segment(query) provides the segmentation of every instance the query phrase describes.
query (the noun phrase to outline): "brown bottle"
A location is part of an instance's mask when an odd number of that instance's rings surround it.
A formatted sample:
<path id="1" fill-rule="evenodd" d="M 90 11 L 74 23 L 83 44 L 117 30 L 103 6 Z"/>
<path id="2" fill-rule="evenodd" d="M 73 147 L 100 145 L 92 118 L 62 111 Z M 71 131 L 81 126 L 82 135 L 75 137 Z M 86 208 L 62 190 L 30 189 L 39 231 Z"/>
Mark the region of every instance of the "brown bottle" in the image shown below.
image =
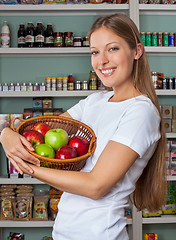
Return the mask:
<path id="1" fill-rule="evenodd" d="M 25 26 L 24 24 L 20 24 L 18 31 L 18 35 L 17 33 L 18 37 L 18 48 L 22 48 L 26 46 L 25 39 L 26 35 Z"/>
<path id="2" fill-rule="evenodd" d="M 26 47 L 34 47 L 34 26 L 32 22 L 30 22 L 27 24 L 26 33 L 25 41 L 26 43 Z"/>
<path id="3" fill-rule="evenodd" d="M 52 26 L 52 24 L 47 24 L 47 28 L 44 34 L 45 38 L 45 47 L 54 47 L 54 34 Z"/>
<path id="4" fill-rule="evenodd" d="M 44 28 L 42 23 L 40 22 L 38 22 L 37 25 L 35 32 L 35 47 L 44 47 Z"/>

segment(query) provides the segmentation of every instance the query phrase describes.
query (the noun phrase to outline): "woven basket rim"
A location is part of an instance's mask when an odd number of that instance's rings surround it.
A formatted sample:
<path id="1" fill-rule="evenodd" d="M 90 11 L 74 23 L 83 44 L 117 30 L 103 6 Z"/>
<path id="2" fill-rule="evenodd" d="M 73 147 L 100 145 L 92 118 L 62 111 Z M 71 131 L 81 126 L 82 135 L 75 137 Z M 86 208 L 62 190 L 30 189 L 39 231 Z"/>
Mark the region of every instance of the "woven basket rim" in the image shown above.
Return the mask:
<path id="1" fill-rule="evenodd" d="M 89 149 L 87 153 L 81 156 L 75 158 L 67 159 L 62 159 L 50 158 L 39 155 L 34 152 L 29 150 L 28 148 L 24 146 L 27 151 L 35 157 L 45 161 L 48 162 L 59 164 L 67 164 L 76 162 L 84 160 L 86 157 L 86 159 L 91 156 L 91 154 L 95 151 L 96 145 L 96 136 L 93 130 L 87 125 L 79 121 L 72 118 L 59 116 L 39 116 L 37 117 L 33 117 L 25 120 L 25 119 L 18 118 L 18 117 L 13 120 L 12 129 L 18 133 L 19 133 L 21 126 L 22 126 L 26 123 L 38 120 L 43 120 L 57 119 L 65 121 L 69 121 L 80 125 L 87 129 L 91 134 L 92 136 L 89 146 Z M 18 128 L 14 129 L 14 123 L 16 119 L 18 119 L 22 121 L 17 127 Z M 93 144 L 93 148 L 92 146 Z"/>

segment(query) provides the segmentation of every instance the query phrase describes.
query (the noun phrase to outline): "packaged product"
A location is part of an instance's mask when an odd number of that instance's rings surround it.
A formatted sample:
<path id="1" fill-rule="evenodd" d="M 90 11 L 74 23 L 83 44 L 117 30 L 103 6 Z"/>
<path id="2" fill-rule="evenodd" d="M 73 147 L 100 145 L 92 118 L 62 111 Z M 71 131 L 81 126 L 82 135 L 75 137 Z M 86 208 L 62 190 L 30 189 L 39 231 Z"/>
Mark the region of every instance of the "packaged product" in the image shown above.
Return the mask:
<path id="1" fill-rule="evenodd" d="M 15 199 L 15 197 L 13 196 L 2 196 L 1 199 L 1 220 L 13 220 L 13 203 Z"/>
<path id="2" fill-rule="evenodd" d="M 49 198 L 48 191 L 40 190 L 41 191 L 36 191 L 34 195 L 34 201 L 33 214 L 33 218 L 36 222 L 36 220 L 43 221 L 41 220 L 46 221 L 48 220 L 48 209 L 47 211 L 48 205 L 48 200 Z"/>
<path id="3" fill-rule="evenodd" d="M 17 194 L 16 200 L 28 201 L 29 202 L 28 213 L 28 219 L 31 220 L 32 218 L 32 212 L 33 198 L 34 194 L 32 193 L 26 193 L 24 194 Z"/>
<path id="4" fill-rule="evenodd" d="M 160 217 L 162 214 L 162 210 L 155 212 L 150 212 L 146 209 L 145 208 L 142 212 L 142 216 L 145 217 Z"/>
<path id="5" fill-rule="evenodd" d="M 20 0 L 20 4 L 42 4 L 42 0 Z"/>
<path id="6" fill-rule="evenodd" d="M 49 205 L 50 217 L 52 221 L 54 221 L 56 217 L 58 212 L 58 208 L 57 207 L 60 200 L 60 198 L 50 198 Z"/>
<path id="7" fill-rule="evenodd" d="M 8 5 L 13 4 L 18 4 L 18 0 L 0 0 L 0 4 L 10 4 Z"/>
<path id="8" fill-rule="evenodd" d="M 20 233 L 10 232 L 8 239 L 9 240 L 25 240 L 25 238 L 24 234 Z"/>
<path id="9" fill-rule="evenodd" d="M 20 220 L 20 221 L 22 220 L 26 221 L 30 220 L 29 215 L 29 201 L 21 198 L 21 199 L 18 198 L 13 204 L 14 216 L 14 220 L 17 220 L 15 221 Z"/>

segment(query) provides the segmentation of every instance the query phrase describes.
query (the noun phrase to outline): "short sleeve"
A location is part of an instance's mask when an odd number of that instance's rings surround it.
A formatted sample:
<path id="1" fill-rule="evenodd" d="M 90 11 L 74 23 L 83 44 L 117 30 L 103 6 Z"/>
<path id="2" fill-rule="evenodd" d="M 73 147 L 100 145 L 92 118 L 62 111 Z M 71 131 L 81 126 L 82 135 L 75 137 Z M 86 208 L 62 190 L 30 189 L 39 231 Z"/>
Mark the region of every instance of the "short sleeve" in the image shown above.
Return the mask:
<path id="1" fill-rule="evenodd" d="M 142 157 L 150 146 L 154 143 L 158 141 L 160 137 L 160 118 L 159 114 L 157 110 L 153 104 L 146 101 L 138 101 L 138 103 L 134 104 L 127 109 L 121 119 L 117 129 L 115 133 L 112 137 L 111 140 L 121 143 L 129 147 L 139 154 L 140 157 Z"/>
<path id="2" fill-rule="evenodd" d="M 81 121 L 81 119 L 85 109 L 85 107 L 87 100 L 88 96 L 87 98 L 80 100 L 79 102 L 69 109 L 67 111 L 72 117 L 73 118 L 76 120 Z"/>

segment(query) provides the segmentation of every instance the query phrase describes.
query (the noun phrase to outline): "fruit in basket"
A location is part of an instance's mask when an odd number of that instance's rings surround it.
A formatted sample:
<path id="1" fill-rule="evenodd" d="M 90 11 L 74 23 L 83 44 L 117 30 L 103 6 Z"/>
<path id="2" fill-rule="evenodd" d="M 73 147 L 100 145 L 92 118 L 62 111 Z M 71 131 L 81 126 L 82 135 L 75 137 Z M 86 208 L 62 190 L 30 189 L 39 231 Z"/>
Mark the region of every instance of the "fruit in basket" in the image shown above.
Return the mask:
<path id="1" fill-rule="evenodd" d="M 51 130 L 51 128 L 48 124 L 41 122 L 39 122 L 37 123 L 32 126 L 32 130 L 39 131 L 37 132 L 41 133 L 44 137 L 47 131 Z"/>
<path id="2" fill-rule="evenodd" d="M 63 129 L 57 128 L 59 129 L 52 129 L 47 132 L 45 136 L 45 143 L 48 144 L 53 147 L 56 152 L 58 148 L 62 146 L 67 145 L 69 137 L 68 136 L 67 132 Z"/>
<path id="3" fill-rule="evenodd" d="M 68 145 L 71 146 L 77 150 L 78 154 L 78 156 L 81 156 L 87 153 L 88 151 L 89 145 L 89 141 L 79 136 L 75 136 L 71 138 Z"/>
<path id="4" fill-rule="evenodd" d="M 70 146 L 66 145 L 65 146 L 61 146 L 56 152 L 56 159 L 69 159 L 77 157 L 77 153 L 76 149 Z"/>
<path id="5" fill-rule="evenodd" d="M 55 158 L 55 152 L 53 148 L 49 145 L 45 143 L 46 144 L 41 144 L 36 146 L 35 149 L 35 153 L 36 153 L 42 156 L 50 158 Z"/>
<path id="6" fill-rule="evenodd" d="M 31 143 L 34 148 L 38 145 L 44 143 L 44 138 L 42 134 L 34 130 L 26 130 L 22 135 Z"/>

